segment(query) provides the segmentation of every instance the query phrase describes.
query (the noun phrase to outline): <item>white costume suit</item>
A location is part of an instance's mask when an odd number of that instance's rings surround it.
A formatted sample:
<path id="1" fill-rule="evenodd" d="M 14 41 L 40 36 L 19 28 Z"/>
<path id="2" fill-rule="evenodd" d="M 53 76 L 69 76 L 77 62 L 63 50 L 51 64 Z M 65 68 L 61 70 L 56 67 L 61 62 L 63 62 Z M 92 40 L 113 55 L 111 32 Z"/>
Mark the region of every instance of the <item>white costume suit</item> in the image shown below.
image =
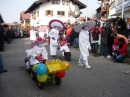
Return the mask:
<path id="1" fill-rule="evenodd" d="M 60 51 L 62 51 L 62 56 L 64 56 L 64 52 L 70 52 L 70 50 L 67 45 L 66 43 L 65 45 L 60 47 Z"/>
<path id="2" fill-rule="evenodd" d="M 44 33 L 46 32 L 39 32 L 39 38 L 40 36 L 43 40 L 44 38 Z"/>
<path id="3" fill-rule="evenodd" d="M 59 34 L 59 30 L 57 30 L 54 28 L 50 31 L 49 35 L 50 39 L 50 55 L 53 55 L 51 56 L 56 55 L 58 54 L 56 54 L 57 52 L 58 42 Z M 55 40 L 51 38 L 53 38 L 54 36 Z M 57 44 L 57 46 L 53 46 L 56 44 Z"/>
<path id="4" fill-rule="evenodd" d="M 42 53 L 42 61 L 44 59 L 48 59 L 48 53 L 45 47 L 44 48 L 44 44 L 42 47 L 40 47 L 37 45 L 33 47 L 31 53 L 30 64 L 33 65 L 37 63 L 38 63 L 40 62 L 36 59 L 36 55 L 37 56 Z"/>
<path id="5" fill-rule="evenodd" d="M 36 31 L 32 29 L 30 32 L 30 40 L 34 42 L 36 39 Z"/>
<path id="6" fill-rule="evenodd" d="M 86 66 L 89 66 L 88 63 L 89 49 L 91 50 L 91 48 L 89 40 L 89 33 L 86 29 L 86 31 L 82 30 L 81 31 L 79 35 L 79 45 L 80 53 L 79 64 L 82 64 Z"/>
<path id="7" fill-rule="evenodd" d="M 31 54 L 32 49 L 30 49 L 25 51 L 27 55 L 26 57 L 28 58 L 32 57 L 30 56 Z M 28 60 L 25 64 L 25 68 L 27 69 L 30 69 L 30 60 L 29 58 L 29 62 Z"/>
<path id="8" fill-rule="evenodd" d="M 43 38 L 41 39 L 46 39 L 46 37 L 48 37 L 48 31 L 42 31 L 44 32 L 39 32 L 39 37 Z M 45 33 L 47 35 L 45 38 Z"/>

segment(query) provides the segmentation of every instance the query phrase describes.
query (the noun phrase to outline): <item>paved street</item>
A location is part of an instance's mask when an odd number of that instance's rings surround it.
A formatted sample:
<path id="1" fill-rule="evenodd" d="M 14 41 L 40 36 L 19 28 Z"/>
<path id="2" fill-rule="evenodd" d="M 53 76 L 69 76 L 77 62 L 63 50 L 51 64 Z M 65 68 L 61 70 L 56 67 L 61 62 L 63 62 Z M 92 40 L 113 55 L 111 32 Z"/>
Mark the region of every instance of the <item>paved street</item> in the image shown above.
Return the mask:
<path id="1" fill-rule="evenodd" d="M 24 63 L 23 58 L 26 56 L 25 51 L 29 46 L 29 41 L 28 37 L 23 39 L 15 39 L 12 44 L 9 45 L 5 44 L 5 46 L 6 52 L 3 52 L 2 55 L 4 63 L 4 67 L 9 71 L 0 75 L 0 97 L 130 97 L 130 75 L 123 74 L 125 73 L 123 72 L 130 70 L 130 65 L 126 64 L 118 63 L 113 63 L 111 60 L 107 59 L 95 58 L 92 56 L 89 57 L 89 63 L 91 67 L 92 65 L 92 69 L 86 69 L 82 67 L 78 67 L 77 65 L 79 54 L 79 50 L 77 49 L 71 49 L 72 53 L 71 69 L 70 67 L 70 69 L 66 71 L 66 76 L 63 78 L 62 83 L 60 86 L 52 85 L 54 84 L 46 85 L 46 87 L 42 90 L 40 90 L 37 85 L 37 82 L 32 80 L 27 72 L 23 69 Z M 60 55 L 60 52 L 57 53 Z"/>

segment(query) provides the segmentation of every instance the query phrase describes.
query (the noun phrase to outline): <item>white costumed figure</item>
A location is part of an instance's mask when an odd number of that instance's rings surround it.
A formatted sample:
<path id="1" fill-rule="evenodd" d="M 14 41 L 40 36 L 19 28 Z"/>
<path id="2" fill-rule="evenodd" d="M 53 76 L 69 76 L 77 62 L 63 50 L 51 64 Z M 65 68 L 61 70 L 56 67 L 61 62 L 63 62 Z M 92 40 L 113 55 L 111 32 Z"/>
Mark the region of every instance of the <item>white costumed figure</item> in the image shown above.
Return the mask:
<path id="1" fill-rule="evenodd" d="M 44 48 L 44 44 L 45 40 L 44 42 L 43 39 L 39 37 L 38 37 L 36 41 L 35 42 L 36 45 L 33 47 L 30 55 L 31 55 L 30 62 L 31 66 L 32 65 L 40 63 L 41 60 L 45 61 L 48 60 L 48 53 L 45 47 Z"/>
<path id="2" fill-rule="evenodd" d="M 25 60 L 24 58 L 25 63 L 25 67 L 28 71 L 31 67 L 30 62 L 30 59 L 31 55 L 30 57 L 32 49 L 33 48 L 29 49 L 28 49 L 25 51 L 26 53 L 27 54 Z"/>
<path id="3" fill-rule="evenodd" d="M 40 38 L 44 39 L 44 34 L 45 32 L 40 31 L 39 33 L 39 37 L 42 37 Z"/>
<path id="4" fill-rule="evenodd" d="M 91 68 L 88 63 L 89 50 L 91 50 L 91 48 L 89 40 L 89 34 L 88 30 L 89 30 L 93 27 L 95 26 L 95 22 L 93 21 L 90 21 L 83 23 L 74 28 L 74 29 L 76 32 L 80 32 L 79 37 L 79 43 L 80 55 L 79 59 L 78 66 L 85 66 L 85 68 Z"/>
<path id="5" fill-rule="evenodd" d="M 52 57 L 56 57 L 57 55 L 58 41 L 59 36 L 59 32 L 58 27 L 55 26 L 53 29 L 52 28 L 49 34 L 50 40 L 50 54 Z"/>
<path id="6" fill-rule="evenodd" d="M 55 58 L 57 58 L 57 52 L 58 46 L 59 32 L 60 31 L 64 30 L 65 26 L 64 28 L 64 23 L 63 22 L 59 20 L 54 19 L 49 22 L 49 27 L 52 28 L 48 35 L 50 39 L 50 55 Z"/>
<path id="7" fill-rule="evenodd" d="M 67 44 L 67 40 L 66 37 L 62 36 L 61 42 L 60 45 L 60 50 L 62 53 L 62 57 L 67 59 L 67 61 L 70 61 L 71 57 L 71 53 L 69 48 Z"/>
<path id="8" fill-rule="evenodd" d="M 30 39 L 32 43 L 35 41 L 36 41 L 36 33 L 35 28 L 32 28 L 30 31 Z"/>

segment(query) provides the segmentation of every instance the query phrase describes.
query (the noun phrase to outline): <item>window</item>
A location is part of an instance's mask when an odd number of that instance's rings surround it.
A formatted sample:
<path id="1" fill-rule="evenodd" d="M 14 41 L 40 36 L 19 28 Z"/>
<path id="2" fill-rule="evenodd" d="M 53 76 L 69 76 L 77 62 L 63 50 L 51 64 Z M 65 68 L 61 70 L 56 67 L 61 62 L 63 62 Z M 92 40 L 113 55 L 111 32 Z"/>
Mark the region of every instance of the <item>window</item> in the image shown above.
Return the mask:
<path id="1" fill-rule="evenodd" d="M 65 17 L 65 12 L 63 11 L 57 11 L 57 16 L 60 17 Z"/>
<path id="2" fill-rule="evenodd" d="M 58 10 L 57 15 L 60 15 L 60 11 L 59 12 Z"/>
<path id="3" fill-rule="evenodd" d="M 122 3 L 123 0 L 118 0 L 118 4 Z"/>
<path id="4" fill-rule="evenodd" d="M 68 6 L 69 4 L 68 0 L 67 2 L 66 0 L 64 5 Z"/>
<path id="5" fill-rule="evenodd" d="M 65 16 L 65 14 L 63 10 L 62 12 L 62 16 Z"/>
<path id="6" fill-rule="evenodd" d="M 68 13 L 68 17 L 72 16 L 71 15 L 69 11 Z"/>
<path id="7" fill-rule="evenodd" d="M 51 10 L 46 10 L 45 13 L 46 11 L 45 15 L 48 16 L 53 16 L 53 11 Z"/>
<path id="8" fill-rule="evenodd" d="M 30 22 L 26 22 L 26 26 L 30 26 Z"/>
<path id="9" fill-rule="evenodd" d="M 35 11 L 32 15 L 32 19 L 36 19 L 36 13 Z"/>
<path id="10" fill-rule="evenodd" d="M 39 17 L 39 11 L 37 11 L 37 17 Z"/>
<path id="11" fill-rule="evenodd" d="M 112 2 L 111 7 L 111 8 L 115 7 L 115 2 L 116 1 Z"/>

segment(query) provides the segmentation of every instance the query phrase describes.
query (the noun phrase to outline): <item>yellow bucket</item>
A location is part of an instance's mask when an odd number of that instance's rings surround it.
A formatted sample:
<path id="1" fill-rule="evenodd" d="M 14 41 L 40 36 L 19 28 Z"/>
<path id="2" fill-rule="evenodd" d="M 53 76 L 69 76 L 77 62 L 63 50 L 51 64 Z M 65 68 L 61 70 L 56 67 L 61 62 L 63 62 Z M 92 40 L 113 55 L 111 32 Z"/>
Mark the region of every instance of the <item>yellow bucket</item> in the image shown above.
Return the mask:
<path id="1" fill-rule="evenodd" d="M 48 74 L 53 74 L 57 72 L 59 72 L 67 69 L 65 67 L 62 63 L 63 62 L 58 59 L 57 60 L 53 60 L 49 61 L 46 62 L 46 65 L 48 69 Z"/>

